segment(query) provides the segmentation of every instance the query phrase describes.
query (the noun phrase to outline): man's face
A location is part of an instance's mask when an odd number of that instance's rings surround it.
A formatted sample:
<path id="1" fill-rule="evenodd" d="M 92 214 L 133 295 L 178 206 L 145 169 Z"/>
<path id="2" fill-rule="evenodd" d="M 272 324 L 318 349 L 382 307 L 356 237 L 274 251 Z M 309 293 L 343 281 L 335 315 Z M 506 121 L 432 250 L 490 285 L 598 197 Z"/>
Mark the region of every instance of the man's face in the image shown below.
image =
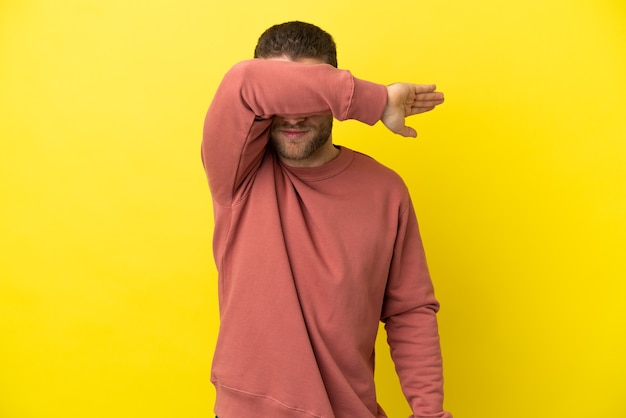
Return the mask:
<path id="1" fill-rule="evenodd" d="M 330 141 L 332 129 L 333 119 L 333 115 L 325 115 L 321 116 L 293 117 L 275 116 L 273 122 L 271 130 L 271 142 L 274 148 L 280 157 L 286 160 L 301 161 L 306 160 L 312 157 Z"/>
<path id="2" fill-rule="evenodd" d="M 271 143 L 281 159 L 300 165 L 308 160 L 315 159 L 319 154 L 327 152 L 329 147 L 333 147 L 331 139 L 333 115 L 316 115 L 296 117 L 285 115 L 275 115 L 271 129 Z M 322 59 L 312 58 L 299 58 L 292 61 L 308 64 L 321 64 L 325 63 Z M 291 60 L 285 57 L 273 57 L 267 59 Z"/>

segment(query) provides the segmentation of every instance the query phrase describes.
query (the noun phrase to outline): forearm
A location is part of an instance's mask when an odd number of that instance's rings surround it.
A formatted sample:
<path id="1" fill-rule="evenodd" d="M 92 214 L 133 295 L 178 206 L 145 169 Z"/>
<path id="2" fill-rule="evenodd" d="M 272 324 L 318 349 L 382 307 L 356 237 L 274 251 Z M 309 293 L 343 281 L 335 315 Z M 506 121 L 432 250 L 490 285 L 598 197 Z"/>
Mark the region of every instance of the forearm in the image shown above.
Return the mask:
<path id="1" fill-rule="evenodd" d="M 258 118 L 267 119 L 277 115 L 309 115 L 332 114 L 337 120 L 356 119 L 372 125 L 379 120 L 385 107 L 387 94 L 385 86 L 358 79 L 346 70 L 341 70 L 325 64 L 314 65 L 297 63 L 288 61 L 255 59 L 241 62 L 233 67 L 225 80 L 229 87 L 234 87 L 242 100 Z"/>
<path id="2" fill-rule="evenodd" d="M 385 327 L 393 361 L 405 396 L 416 418 L 429 417 L 448 418 L 452 416 L 443 410 L 443 383 L 442 362 L 438 332 L 435 306 L 425 306 L 388 318 Z"/>

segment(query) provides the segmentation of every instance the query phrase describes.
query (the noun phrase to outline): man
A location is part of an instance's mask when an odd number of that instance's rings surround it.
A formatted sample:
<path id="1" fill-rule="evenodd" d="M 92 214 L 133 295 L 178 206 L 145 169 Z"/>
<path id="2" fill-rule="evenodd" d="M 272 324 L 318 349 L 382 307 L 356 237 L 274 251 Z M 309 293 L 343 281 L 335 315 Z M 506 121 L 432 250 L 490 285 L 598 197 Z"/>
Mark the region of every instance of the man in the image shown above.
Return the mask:
<path id="1" fill-rule="evenodd" d="M 332 144 L 331 133 L 333 116 L 339 120 L 354 119 L 372 125 L 380 119 L 391 131 L 407 137 L 417 133 L 405 124 L 405 117 L 433 109 L 444 100 L 433 85 L 395 84 L 387 87 L 353 77 L 348 71 L 337 69 L 335 46 L 331 36 L 315 26 L 300 22 L 290 22 L 269 28 L 259 39 L 254 59 L 236 64 L 225 76 L 216 93 L 205 119 L 202 155 L 214 204 L 214 255 L 219 274 L 220 329 L 211 374 L 217 392 L 215 411 L 220 418 L 260 417 L 265 418 L 361 418 L 386 416 L 376 401 L 374 381 L 374 349 L 379 320 L 384 322 L 402 388 L 416 417 L 451 417 L 442 410 L 442 370 L 436 315 L 438 308 L 427 268 L 415 215 L 406 186 L 394 172 L 361 153 Z"/>

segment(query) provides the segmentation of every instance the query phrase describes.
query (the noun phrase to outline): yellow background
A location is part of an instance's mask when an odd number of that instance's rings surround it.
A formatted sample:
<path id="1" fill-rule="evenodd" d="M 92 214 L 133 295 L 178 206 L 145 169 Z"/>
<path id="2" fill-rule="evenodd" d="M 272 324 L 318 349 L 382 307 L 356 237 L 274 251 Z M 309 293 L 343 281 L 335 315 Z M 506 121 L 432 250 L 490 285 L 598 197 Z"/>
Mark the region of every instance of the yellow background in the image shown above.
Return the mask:
<path id="1" fill-rule="evenodd" d="M 421 136 L 416 140 L 396 138 L 379 125 L 371 129 L 354 122 L 336 123 L 335 142 L 364 151 L 396 169 L 410 184 L 442 309 L 440 317 L 446 376 L 446 407 L 459 418 L 626 417 L 626 122 L 626 5 L 622 0 L 430 1 L 343 2 L 140 0 L 5 0 L 0 3 L 0 404 L 1 418 L 210 417 L 214 394 L 209 379 L 211 353 L 217 330 L 216 279 L 210 251 L 211 205 L 198 153 L 204 114 L 222 74 L 235 62 L 250 57 L 259 34 L 271 24 L 299 18 L 319 25 L 334 35 L 339 47 L 339 65 L 362 78 L 385 83 L 397 81 L 436 82 L 448 101 L 435 112 L 411 120 Z M 381 402 L 391 417 L 405 417 L 410 412 L 398 388 L 385 346 L 381 340 L 377 378 Z"/>

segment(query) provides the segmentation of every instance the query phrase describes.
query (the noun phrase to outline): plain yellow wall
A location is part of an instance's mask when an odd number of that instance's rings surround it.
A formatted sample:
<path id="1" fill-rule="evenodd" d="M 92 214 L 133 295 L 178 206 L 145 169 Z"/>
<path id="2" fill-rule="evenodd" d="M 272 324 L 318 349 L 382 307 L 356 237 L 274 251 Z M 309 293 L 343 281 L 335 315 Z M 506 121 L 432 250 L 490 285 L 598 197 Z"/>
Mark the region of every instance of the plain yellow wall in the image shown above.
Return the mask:
<path id="1" fill-rule="evenodd" d="M 311 21 L 332 33 L 339 46 L 339 65 L 360 77 L 388 84 L 395 81 L 436 82 L 448 100 L 435 112 L 412 120 L 421 136 L 416 141 L 392 136 L 380 126 L 370 128 L 351 122 L 336 124 L 335 141 L 368 153 L 397 170 L 410 184 L 442 309 L 440 316 L 446 376 L 446 407 L 458 417 L 626 417 L 626 256 L 626 5 L 622 0 L 434 1 L 343 2 L 140 0 L 26 0 L 0 2 L 0 418 L 210 417 L 214 391 L 209 382 L 210 358 L 217 331 L 216 276 L 210 251 L 211 203 L 198 154 L 204 113 L 224 72 L 235 62 L 250 57 L 258 35 L 271 24 L 296 19 Z M 398 388 L 385 346 L 381 340 L 377 376 L 381 402 L 392 418 L 410 414 Z"/>

